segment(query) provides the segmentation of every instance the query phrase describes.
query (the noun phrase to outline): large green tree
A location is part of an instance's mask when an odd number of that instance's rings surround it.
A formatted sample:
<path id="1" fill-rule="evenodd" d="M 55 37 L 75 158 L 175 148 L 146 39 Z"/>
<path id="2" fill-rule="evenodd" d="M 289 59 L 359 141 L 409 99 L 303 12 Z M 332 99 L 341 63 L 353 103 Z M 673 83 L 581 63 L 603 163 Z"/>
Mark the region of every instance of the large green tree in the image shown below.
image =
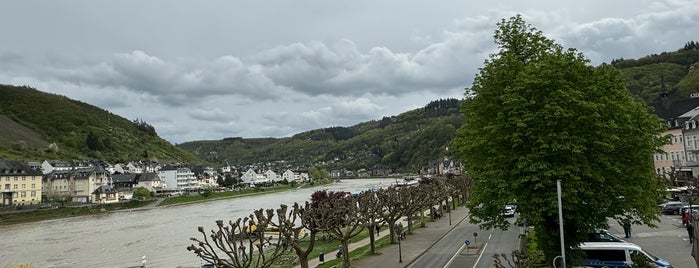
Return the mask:
<path id="1" fill-rule="evenodd" d="M 471 221 L 486 227 L 506 228 L 510 224 L 499 214 L 507 202 L 517 200 L 520 220 L 536 228 L 537 242 L 550 262 L 559 252 L 557 181 L 562 181 L 562 200 L 566 248 L 575 248 L 584 238 L 584 234 L 594 229 L 607 227 L 608 218 L 631 216 L 639 223 L 651 225 L 657 220 L 656 200 L 660 193 L 653 170 L 652 156 L 664 141 L 659 136 L 662 130 L 659 119 L 650 113 L 648 107 L 632 98 L 626 88 L 622 74 L 610 65 L 590 66 L 586 58 L 574 49 L 566 49 L 547 38 L 518 15 L 498 23 L 494 38 L 499 51 L 486 60 L 467 93 L 473 97 L 464 103 L 465 124 L 459 130 L 452 144 L 455 156 L 463 160 L 473 184 L 469 204 Z"/>

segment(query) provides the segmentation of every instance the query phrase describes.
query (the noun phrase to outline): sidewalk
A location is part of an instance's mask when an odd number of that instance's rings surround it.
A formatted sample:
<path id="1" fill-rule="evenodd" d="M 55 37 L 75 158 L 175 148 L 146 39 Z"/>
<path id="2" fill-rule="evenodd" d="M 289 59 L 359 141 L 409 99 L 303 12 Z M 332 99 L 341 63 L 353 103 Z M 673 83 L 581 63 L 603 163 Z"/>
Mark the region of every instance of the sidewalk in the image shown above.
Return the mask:
<path id="1" fill-rule="evenodd" d="M 413 229 L 413 234 L 407 234 L 406 239 L 401 241 L 401 251 L 402 263 L 399 263 L 399 249 L 398 244 L 389 245 L 377 250 L 377 255 L 372 255 L 364 256 L 359 260 L 352 261 L 352 267 L 372 267 L 393 268 L 406 267 L 418 258 L 438 241 L 452 229 L 467 217 L 467 209 L 460 207 L 451 211 L 451 219 L 452 225 L 449 224 L 449 214 L 445 213 L 442 218 L 434 222 L 428 222 L 425 228 L 417 228 Z M 369 238 L 348 245 L 350 251 L 369 244 Z M 318 258 L 309 260 L 309 267 L 317 267 L 319 263 Z M 383 229 L 380 233 L 380 238 L 389 235 L 389 230 Z M 325 252 L 326 259 L 335 257 L 335 252 Z M 407 222 L 404 218 L 402 221 L 403 226 L 407 226 Z"/>

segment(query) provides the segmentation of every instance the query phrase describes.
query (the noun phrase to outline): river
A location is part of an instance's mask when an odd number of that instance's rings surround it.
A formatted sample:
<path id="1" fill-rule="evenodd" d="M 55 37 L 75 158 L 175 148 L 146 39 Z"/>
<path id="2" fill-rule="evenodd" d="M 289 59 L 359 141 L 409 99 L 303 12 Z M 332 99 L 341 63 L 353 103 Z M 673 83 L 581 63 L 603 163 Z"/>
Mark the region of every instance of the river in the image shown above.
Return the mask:
<path id="1" fill-rule="evenodd" d="M 215 221 L 220 219 L 225 221 L 237 219 L 248 215 L 256 209 L 278 208 L 283 203 L 289 205 L 310 200 L 310 196 L 315 190 L 346 191 L 365 190 L 380 184 L 389 186 L 395 179 L 354 179 L 314 188 L 308 188 L 261 195 L 158 208 L 145 210 L 121 211 L 97 215 L 44 221 L 0 227 L 0 267 L 16 264 L 30 263 L 35 267 L 128 267 L 141 265 L 141 257 L 146 256 L 148 267 L 175 267 L 180 266 L 199 267 L 202 261 L 194 254 L 185 249 L 191 244 L 190 237 L 202 238 L 197 231 L 197 226 L 203 226 L 207 231 L 215 228 Z"/>

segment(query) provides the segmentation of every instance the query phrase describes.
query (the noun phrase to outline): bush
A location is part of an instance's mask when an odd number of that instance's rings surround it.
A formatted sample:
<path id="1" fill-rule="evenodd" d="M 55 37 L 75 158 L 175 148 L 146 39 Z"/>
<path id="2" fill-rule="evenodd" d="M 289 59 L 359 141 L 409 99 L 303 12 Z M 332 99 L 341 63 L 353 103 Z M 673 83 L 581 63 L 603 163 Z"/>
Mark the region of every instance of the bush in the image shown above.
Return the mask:
<path id="1" fill-rule="evenodd" d="M 148 198 L 152 196 L 152 192 L 151 192 L 147 189 L 143 187 L 140 187 L 136 189 L 133 194 L 133 198 Z"/>

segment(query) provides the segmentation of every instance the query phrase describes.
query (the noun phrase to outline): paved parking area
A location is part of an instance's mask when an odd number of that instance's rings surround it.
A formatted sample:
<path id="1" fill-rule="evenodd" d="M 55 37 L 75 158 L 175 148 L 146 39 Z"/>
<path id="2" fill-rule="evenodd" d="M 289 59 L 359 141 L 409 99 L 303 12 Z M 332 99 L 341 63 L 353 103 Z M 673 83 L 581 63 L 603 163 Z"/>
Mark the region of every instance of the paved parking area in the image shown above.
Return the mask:
<path id="1" fill-rule="evenodd" d="M 686 230 L 679 215 L 660 215 L 660 221 L 657 228 L 652 228 L 645 226 L 633 225 L 631 237 L 623 239 L 639 245 L 651 254 L 666 260 L 675 267 L 697 267 L 695 260 L 691 255 L 691 245 L 688 239 L 688 235 Z M 615 221 L 610 221 L 609 232 L 623 238 L 624 234 L 621 226 Z"/>

